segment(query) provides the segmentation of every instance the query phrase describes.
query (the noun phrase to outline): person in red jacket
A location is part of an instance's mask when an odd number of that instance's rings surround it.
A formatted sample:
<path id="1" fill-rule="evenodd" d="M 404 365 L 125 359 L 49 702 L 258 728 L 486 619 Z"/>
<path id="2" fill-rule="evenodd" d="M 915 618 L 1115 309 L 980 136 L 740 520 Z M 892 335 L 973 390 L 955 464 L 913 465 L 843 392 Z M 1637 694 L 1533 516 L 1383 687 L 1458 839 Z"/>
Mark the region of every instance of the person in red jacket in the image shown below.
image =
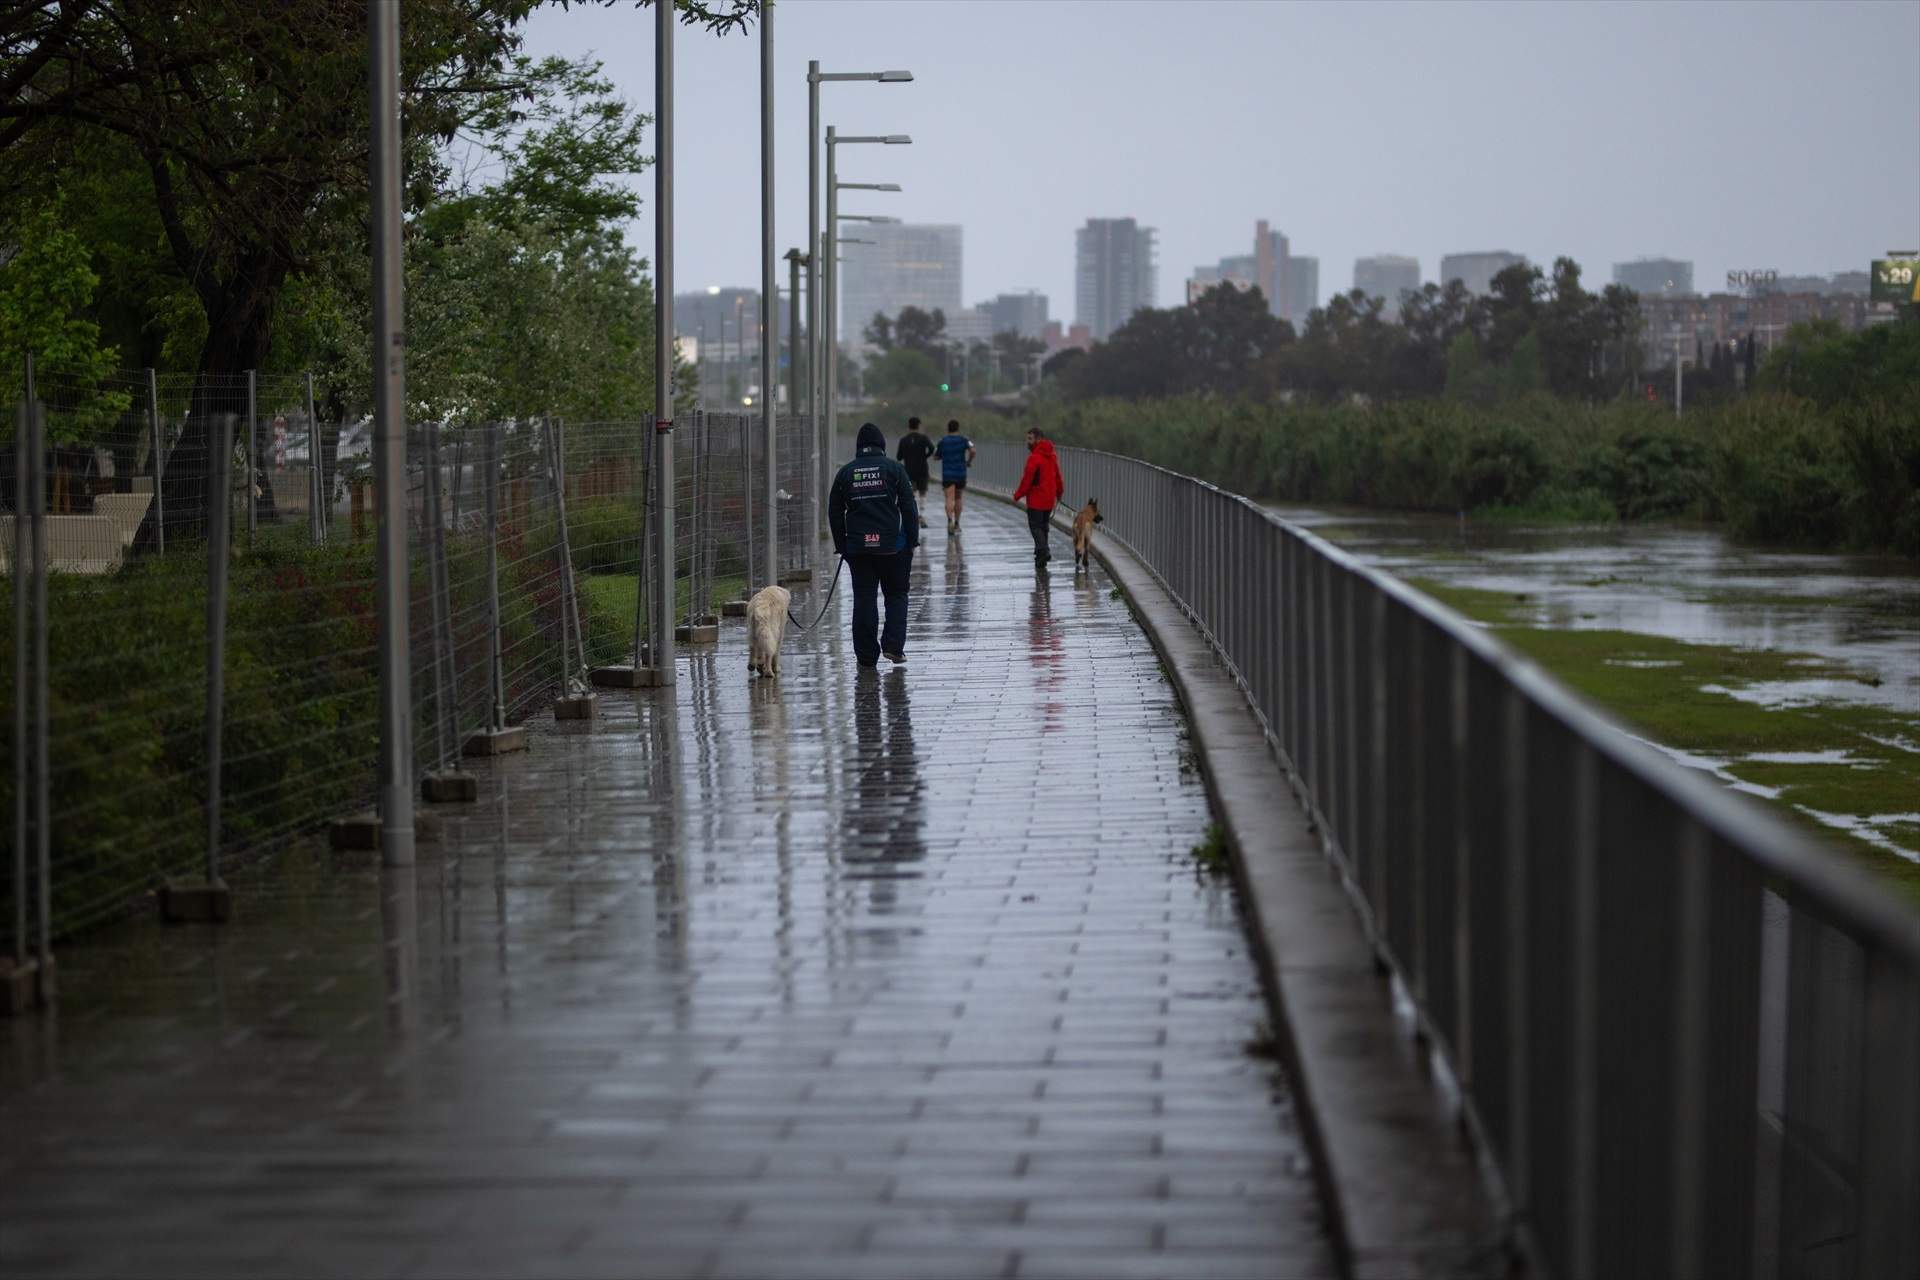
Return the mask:
<path id="1" fill-rule="evenodd" d="M 1020 483 L 1013 496 L 1015 502 L 1026 501 L 1030 531 L 1034 539 L 1036 568 L 1044 568 L 1050 559 L 1048 547 L 1049 525 L 1053 510 L 1064 491 L 1064 482 L 1052 444 L 1038 429 L 1029 429 L 1026 436 L 1029 453 Z"/>

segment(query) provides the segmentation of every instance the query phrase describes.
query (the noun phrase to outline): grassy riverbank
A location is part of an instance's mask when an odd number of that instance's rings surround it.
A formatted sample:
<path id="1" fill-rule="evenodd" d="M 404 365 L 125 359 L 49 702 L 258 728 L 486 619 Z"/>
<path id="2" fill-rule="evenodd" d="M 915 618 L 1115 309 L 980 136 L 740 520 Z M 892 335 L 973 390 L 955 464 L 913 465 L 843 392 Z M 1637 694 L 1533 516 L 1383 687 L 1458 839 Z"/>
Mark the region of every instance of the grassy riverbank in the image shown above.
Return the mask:
<path id="1" fill-rule="evenodd" d="M 1488 626 L 1495 635 L 1686 765 L 1706 769 L 1727 784 L 1760 798 L 1920 898 L 1920 714 L 1848 701 L 1794 697 L 1791 686 L 1810 681 L 1852 682 L 1869 689 L 1879 683 L 1872 673 L 1806 653 L 1687 642 L 1621 630 L 1587 630 L 1534 625 L 1530 597 L 1415 578 L 1412 584 L 1457 611 Z"/>

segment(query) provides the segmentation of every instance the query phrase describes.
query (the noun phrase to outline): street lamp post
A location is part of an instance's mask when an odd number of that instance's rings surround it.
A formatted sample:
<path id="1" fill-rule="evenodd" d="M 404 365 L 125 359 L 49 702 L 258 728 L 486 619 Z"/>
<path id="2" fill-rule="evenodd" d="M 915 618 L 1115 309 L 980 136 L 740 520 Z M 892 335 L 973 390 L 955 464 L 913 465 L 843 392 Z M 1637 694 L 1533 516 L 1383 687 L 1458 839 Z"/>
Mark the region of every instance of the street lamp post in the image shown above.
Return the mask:
<path id="1" fill-rule="evenodd" d="M 812 474 L 825 475 L 826 453 L 821 436 L 820 400 L 823 386 L 819 358 L 826 349 L 821 338 L 822 301 L 819 287 L 822 253 L 820 170 L 821 135 L 820 131 L 819 88 L 822 83 L 865 80 L 886 83 L 912 82 L 912 73 L 904 70 L 852 73 L 823 73 L 817 60 L 808 61 L 809 110 L 809 220 L 807 241 L 809 314 L 808 329 L 808 408 Z M 822 529 L 819 515 L 824 509 L 826 490 L 824 483 L 816 500 L 810 506 L 808 526 L 808 556 L 817 563 Z"/>
<path id="2" fill-rule="evenodd" d="M 377 536 L 378 659 L 380 706 L 379 808 L 383 865 L 412 866 L 414 859 L 413 767 L 410 669 L 407 659 L 409 628 L 409 582 L 405 502 L 406 428 L 404 405 L 404 335 L 400 100 L 400 27 L 398 6 L 369 0 L 370 156 L 372 211 L 374 464 L 380 509 Z"/>
<path id="3" fill-rule="evenodd" d="M 838 361 L 839 264 L 837 259 L 838 191 L 845 190 L 900 191 L 898 184 L 840 183 L 837 178 L 837 146 L 846 144 L 909 145 L 912 138 L 902 134 L 839 137 L 835 128 L 830 126 L 827 131 L 828 194 L 825 265 L 826 287 L 824 295 L 827 357 L 825 375 L 826 411 L 826 439 L 831 442 L 837 429 Z M 825 496 L 830 486 L 831 461 L 823 449 L 820 476 L 820 501 L 815 505 L 824 507 Z"/>
<path id="4" fill-rule="evenodd" d="M 674 652 L 674 620 L 676 589 L 676 561 L 674 544 L 673 341 L 673 35 L 677 13 L 674 5 L 656 3 L 656 141 L 655 184 L 656 308 L 655 361 L 656 403 L 653 439 L 657 563 L 653 605 L 652 682 L 658 687 L 671 688 L 675 681 Z M 642 656 L 635 652 L 636 676 Z"/>
<path id="5" fill-rule="evenodd" d="M 761 573 L 765 586 L 778 582 L 777 512 L 777 442 L 773 354 L 778 341 L 775 252 L 773 106 L 774 89 L 772 17 L 773 4 L 760 6 L 760 34 L 762 271 L 758 337 L 759 341 L 764 474 L 763 508 L 765 515 L 764 557 Z M 746 517 L 751 524 L 751 498 L 745 500 Z M 754 566 L 747 569 L 748 584 L 753 582 Z"/>

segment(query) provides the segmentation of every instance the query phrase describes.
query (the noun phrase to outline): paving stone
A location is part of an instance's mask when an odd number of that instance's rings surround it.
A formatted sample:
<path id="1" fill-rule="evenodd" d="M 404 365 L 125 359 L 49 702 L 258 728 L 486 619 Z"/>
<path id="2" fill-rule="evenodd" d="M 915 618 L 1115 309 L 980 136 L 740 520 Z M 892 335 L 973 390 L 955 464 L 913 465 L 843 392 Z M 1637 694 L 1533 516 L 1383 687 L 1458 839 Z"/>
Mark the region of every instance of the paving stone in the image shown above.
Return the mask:
<path id="1" fill-rule="evenodd" d="M 718 647 L 682 655 L 675 691 L 603 691 L 595 719 L 559 725 L 535 716 L 528 753 L 469 759 L 480 800 L 441 812 L 442 836 L 405 872 L 332 856 L 320 840 L 230 878 L 236 911 L 218 936 L 137 917 L 64 947 L 58 1011 L 0 1023 L 0 1170 L 8 1189 L 0 1272 L 13 1280 L 70 1274 L 874 1276 L 1318 1276 L 1334 1270 L 1285 1081 L 1243 1051 L 1265 1011 L 1231 888 L 1196 879 L 1187 855 L 1211 820 L 1201 780 L 1183 771 L 1179 710 L 1148 645 L 1102 571 L 1035 578 L 1023 516 L 980 502 L 961 540 L 932 539 L 916 564 L 907 671 L 856 672 L 840 595 L 816 632 L 790 634 L 778 682 L 744 678 L 742 623 L 723 620 Z"/>

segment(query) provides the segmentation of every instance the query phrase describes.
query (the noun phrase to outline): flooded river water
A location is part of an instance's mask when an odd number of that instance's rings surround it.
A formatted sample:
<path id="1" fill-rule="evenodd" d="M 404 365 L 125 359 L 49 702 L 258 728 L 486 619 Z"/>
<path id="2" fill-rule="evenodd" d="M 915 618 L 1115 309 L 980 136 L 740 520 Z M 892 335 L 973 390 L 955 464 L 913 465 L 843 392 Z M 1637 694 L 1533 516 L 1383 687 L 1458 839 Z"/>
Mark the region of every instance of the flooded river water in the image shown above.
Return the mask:
<path id="1" fill-rule="evenodd" d="M 1385 571 L 1443 588 L 1497 593 L 1507 625 L 1553 632 L 1604 631 L 1783 656 L 1767 679 L 1686 679 L 1687 691 L 1726 697 L 1767 711 L 1796 712 L 1802 739 L 1790 750 L 1757 749 L 1751 721 L 1719 738 L 1711 702 L 1686 715 L 1681 738 L 1662 742 L 1653 730 L 1643 739 L 1681 765 L 1709 773 L 1733 788 L 1789 807 L 1843 838 L 1902 861 L 1915 894 L 1920 896 L 1920 565 L 1888 558 L 1774 551 L 1741 546 L 1710 530 L 1670 527 L 1511 526 L 1411 515 L 1276 506 L 1272 509 Z M 1660 655 L 1606 657 L 1605 666 L 1682 668 L 1685 664 L 1669 650 Z"/>
<path id="2" fill-rule="evenodd" d="M 1856 702 L 1920 714 L 1920 565 L 1889 558 L 1758 550 L 1739 546 L 1714 531 L 1665 527 L 1510 526 L 1413 515 L 1276 506 L 1271 509 L 1395 575 L 1528 597 L 1516 605 L 1516 618 L 1538 626 L 1628 631 L 1686 641 L 1807 652 L 1879 677 L 1879 685 L 1851 680 L 1795 680 L 1731 691 L 1734 695 L 1771 705 L 1824 701 Z"/>

